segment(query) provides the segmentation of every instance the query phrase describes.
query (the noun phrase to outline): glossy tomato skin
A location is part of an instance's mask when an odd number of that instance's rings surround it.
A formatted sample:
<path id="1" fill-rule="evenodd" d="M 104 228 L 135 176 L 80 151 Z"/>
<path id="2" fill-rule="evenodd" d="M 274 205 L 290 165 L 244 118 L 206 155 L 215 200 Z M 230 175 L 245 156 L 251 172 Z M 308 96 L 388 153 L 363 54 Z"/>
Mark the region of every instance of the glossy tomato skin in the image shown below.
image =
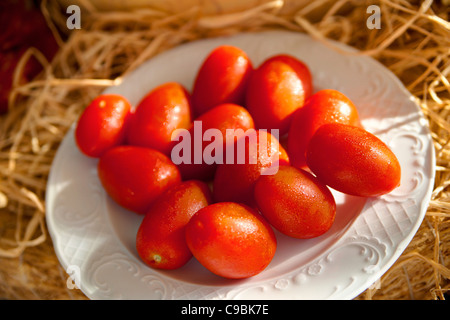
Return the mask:
<path id="1" fill-rule="evenodd" d="M 106 151 L 125 142 L 126 132 L 129 122 L 131 114 L 131 105 L 125 97 L 115 94 L 103 94 L 94 99 L 85 109 L 81 115 L 75 129 L 75 137 L 78 148 L 86 155 L 91 157 L 98 158 Z"/>
<path id="2" fill-rule="evenodd" d="M 193 125 L 190 130 L 191 142 L 191 161 L 189 164 L 183 163 L 179 164 L 178 167 L 182 175 L 183 179 L 199 179 L 204 181 L 208 181 L 213 179 L 216 168 L 219 161 L 223 163 L 226 150 L 229 145 L 235 143 L 230 138 L 227 143 L 227 130 L 234 133 L 234 137 L 241 137 L 248 129 L 254 129 L 254 123 L 252 118 L 248 111 L 243 107 L 235 104 L 225 103 L 217 106 L 209 110 L 197 118 L 194 122 L 201 122 L 202 132 L 195 132 Z M 221 160 L 217 157 L 217 161 L 206 161 L 202 156 L 202 162 L 198 164 L 194 161 L 194 155 L 196 151 L 194 145 L 195 138 L 203 141 L 201 151 L 203 155 L 205 149 L 212 145 L 214 141 L 207 141 L 203 139 L 205 132 L 210 129 L 217 129 L 220 133 L 223 142 Z M 201 137 L 197 134 L 201 133 Z M 212 160 L 216 160 L 215 156 Z M 214 140 L 215 138 L 210 139 Z"/>
<path id="3" fill-rule="evenodd" d="M 362 128 L 338 123 L 322 125 L 312 137 L 307 150 L 307 165 L 320 181 L 341 192 L 352 195 L 366 197 L 373 197 L 388 193 L 400 185 L 401 169 L 398 159 L 388 146 L 377 137 Z"/>
<path id="4" fill-rule="evenodd" d="M 306 168 L 306 150 L 311 138 L 318 128 L 324 124 L 329 123 L 341 123 L 356 126 L 361 126 L 357 109 L 351 100 L 342 93 L 336 90 L 327 89 L 316 92 L 306 102 L 304 106 L 295 112 L 292 119 L 288 136 L 287 149 L 292 165 L 301 168 Z"/>
<path id="5" fill-rule="evenodd" d="M 254 210 L 239 204 L 229 202 L 227 203 L 216 203 L 199 210 L 191 219 L 186 228 L 186 239 L 188 246 L 196 259 L 211 272 L 222 277 L 232 279 L 239 279 L 251 277 L 263 271 L 270 263 L 275 253 L 277 245 L 275 234 L 266 220 Z"/>
<path id="6" fill-rule="evenodd" d="M 266 131 L 260 130 L 255 130 L 254 135 L 248 134 L 240 138 L 234 145 L 234 159 L 218 166 L 214 177 L 213 186 L 213 197 L 216 202 L 233 202 L 242 203 L 252 207 L 256 206 L 255 205 L 253 194 L 254 185 L 256 181 L 262 174 L 267 175 L 275 173 L 280 165 L 290 164 L 288 155 L 275 136 Z M 243 149 L 245 153 L 245 159 L 238 159 L 237 155 L 242 154 Z"/>
<path id="7" fill-rule="evenodd" d="M 100 159 L 98 163 L 98 176 L 104 188 L 110 197 L 123 207 L 138 214 L 145 214 L 149 209 L 153 201 L 169 188 L 181 182 L 181 176 L 177 168 L 168 157 L 156 150 L 142 147 L 132 146 L 118 146 L 107 151 Z"/>
<path id="8" fill-rule="evenodd" d="M 152 205 L 150 209 L 145 215 L 141 223 L 136 236 L 136 248 L 139 255 L 144 262 L 149 266 L 153 268 L 170 270 L 179 268 L 184 265 L 191 259 L 192 255 L 186 243 L 185 234 L 185 227 L 195 213 L 199 210 L 207 206 L 211 203 L 211 193 L 209 188 L 206 183 L 194 180 L 190 180 L 181 183 L 170 188 L 159 197 Z"/>
<path id="9" fill-rule="evenodd" d="M 177 129 L 189 129 L 192 120 L 191 115 L 192 112 L 191 108 L 190 95 L 186 89 L 178 83 L 174 82 L 169 82 L 158 86 L 149 92 L 140 102 L 137 106 L 133 116 L 131 119 L 129 128 L 127 132 L 127 140 L 128 144 L 155 149 L 170 157 L 172 143 L 172 133 Z"/>
<path id="10" fill-rule="evenodd" d="M 255 184 L 255 198 L 258 207 L 261 213 L 273 227 L 282 233 L 291 237 L 302 239 L 306 239 L 318 237 L 328 231 L 331 227 L 335 219 L 336 213 L 336 204 L 333 196 L 330 190 L 309 172 L 290 166 L 280 166 L 279 170 L 276 174 L 261 176 Z"/>
<path id="11" fill-rule="evenodd" d="M 194 84 L 192 94 L 192 100 L 195 116 L 199 116 L 208 110 L 220 104 L 227 103 L 231 103 L 243 105 L 245 97 L 245 93 L 249 78 L 253 70 L 252 62 L 244 51 L 234 46 L 226 45 L 222 45 L 212 50 L 201 66 L 197 74 Z"/>
<path id="12" fill-rule="evenodd" d="M 312 94 L 312 77 L 308 67 L 301 61 L 294 57 L 282 54 L 271 57 L 263 62 L 253 73 L 249 82 L 246 95 L 246 107 L 254 118 L 255 124 L 258 129 L 280 129 L 280 136 L 288 132 L 292 115 L 295 111 L 303 106 L 306 100 Z"/>

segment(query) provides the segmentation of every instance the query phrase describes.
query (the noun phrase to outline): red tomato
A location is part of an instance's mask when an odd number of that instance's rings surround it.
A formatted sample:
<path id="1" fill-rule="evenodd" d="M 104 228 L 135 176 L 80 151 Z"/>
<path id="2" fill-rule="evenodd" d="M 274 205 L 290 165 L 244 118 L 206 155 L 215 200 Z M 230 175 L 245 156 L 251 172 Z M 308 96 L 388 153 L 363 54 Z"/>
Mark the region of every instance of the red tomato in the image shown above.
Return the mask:
<path id="1" fill-rule="evenodd" d="M 0 2 L 0 31 L 0 59 L 1 63 L 0 72 L 0 115 L 8 111 L 8 99 L 13 83 L 14 72 L 23 55 L 29 48 L 34 47 L 45 56 L 48 61 L 52 60 L 59 48 L 58 44 L 41 10 L 39 2 L 29 1 L 4 0 Z M 43 71 L 43 65 L 32 55 L 27 62 L 22 68 L 19 81 L 21 84 L 29 82 Z"/>
<path id="2" fill-rule="evenodd" d="M 156 150 L 142 147 L 132 146 L 118 146 L 106 152 L 100 159 L 98 163 L 98 174 L 103 187 L 112 199 L 125 208 L 140 214 L 145 214 L 149 209 L 154 200 L 170 187 L 181 182 L 181 176 L 177 168 L 170 160 L 167 156 Z"/>
<path id="3" fill-rule="evenodd" d="M 177 129 L 188 129 L 191 124 L 191 111 L 190 98 L 189 94 L 183 86 L 174 82 L 170 82 L 161 85 L 155 88 L 146 95 L 138 105 L 132 118 L 130 124 L 127 134 L 127 142 L 131 145 L 141 146 L 155 149 L 169 156 L 172 144 L 172 133 Z"/>
<path id="4" fill-rule="evenodd" d="M 228 45 L 224 45 L 218 47 L 211 52 L 201 66 L 196 77 L 193 88 L 192 97 L 193 107 L 197 117 L 210 109 L 220 104 L 227 103 L 234 103 L 239 105 L 243 105 L 245 97 L 245 92 L 249 78 L 253 69 L 252 64 L 246 53 L 239 48 Z"/>
<path id="5" fill-rule="evenodd" d="M 263 271 L 270 263 L 275 253 L 277 244 L 275 234 L 265 219 L 255 211 L 245 206 L 230 202 L 228 203 L 216 203 L 199 210 L 191 219 L 186 227 L 186 239 L 188 246 L 196 259 L 209 270 L 217 275 L 227 278 L 236 279 L 251 277 Z"/>
<path id="6" fill-rule="evenodd" d="M 158 198 L 153 204 L 142 221 L 136 236 L 136 245 L 137 251 L 142 260 L 148 265 L 153 268 L 162 269 L 175 269 L 181 267 L 191 259 L 192 255 L 186 243 L 185 234 L 185 227 L 194 214 L 199 210 L 209 205 L 211 201 L 210 191 L 208 187 L 205 183 L 199 181 L 191 180 L 174 186 L 169 189 Z"/>
<path id="7" fill-rule="evenodd" d="M 80 150 L 86 155 L 92 157 L 99 157 L 105 152 L 113 147 L 123 144 L 125 141 L 125 137 L 129 119 L 131 114 L 131 106 L 124 96 L 113 94 L 103 94 L 94 99 L 84 110 L 80 117 L 75 130 L 75 136 L 76 142 Z"/>
<path id="8" fill-rule="evenodd" d="M 284 234 L 296 238 L 304 239 L 317 237 L 323 234 L 330 229 L 334 221 L 336 213 L 336 204 L 333 196 L 329 189 L 311 174 L 303 170 L 290 166 L 280 166 L 279 170 L 276 174 L 261 176 L 255 184 L 255 198 L 259 210 L 272 226 Z"/>
<path id="9" fill-rule="evenodd" d="M 292 114 L 304 105 L 305 100 L 311 95 L 312 89 L 312 83 L 310 71 L 304 63 L 293 57 L 286 55 L 278 55 L 270 58 L 265 61 L 253 72 L 248 85 L 246 96 L 246 106 L 249 111 L 255 120 L 255 124 L 258 129 L 280 129 L 280 136 L 288 132 Z"/>
<path id="10" fill-rule="evenodd" d="M 217 106 L 206 112 L 196 119 L 195 122 L 201 122 L 201 131 L 195 133 L 194 126 L 190 128 L 191 146 L 191 156 L 190 163 L 180 163 L 178 167 L 182 175 L 183 179 L 190 179 L 211 180 L 217 167 L 217 163 L 224 162 L 223 156 L 228 145 L 233 144 L 235 140 L 227 142 L 227 130 L 234 133 L 236 137 L 240 137 L 249 129 L 254 129 L 254 125 L 252 117 L 246 109 L 238 105 L 234 104 L 226 103 Z M 198 139 L 203 142 L 200 151 L 202 155 L 207 156 L 211 155 L 212 160 L 208 161 L 202 157 L 202 162 L 196 165 L 194 157 L 196 151 L 194 142 Z M 223 143 L 216 143 L 215 137 L 209 139 L 213 141 L 205 141 L 205 132 L 210 129 L 217 129 Z M 206 150 L 211 150 L 208 154 L 204 154 Z M 219 148 L 214 148 L 216 146 Z"/>
<path id="11" fill-rule="evenodd" d="M 288 136 L 287 150 L 290 156 L 291 164 L 297 167 L 302 168 L 306 167 L 306 160 L 305 155 L 308 144 L 315 131 L 322 125 L 328 123 L 333 123 L 337 122 L 357 126 L 361 126 L 357 109 L 349 98 L 340 92 L 332 89 L 325 89 L 313 94 L 306 102 L 303 108 L 296 111 L 293 115 Z"/>
<path id="12" fill-rule="evenodd" d="M 322 125 L 313 136 L 307 150 L 307 164 L 314 174 L 324 183 L 330 187 L 347 194 L 366 197 L 378 196 L 390 192 L 400 184 L 401 172 L 400 164 L 394 153 L 376 136 L 361 128 L 337 123 Z"/>
<path id="13" fill-rule="evenodd" d="M 242 203 L 253 207 L 255 205 L 254 201 L 253 192 L 254 184 L 261 174 L 273 174 L 279 165 L 289 164 L 289 159 L 287 153 L 274 136 L 265 131 L 255 131 L 254 135 L 247 134 L 239 139 L 234 145 L 234 159 L 231 164 L 228 160 L 226 163 L 219 165 L 216 171 L 213 183 L 213 197 L 216 202 L 224 202 L 228 201 Z M 245 153 L 245 159 L 240 160 L 241 156 L 244 151 Z"/>

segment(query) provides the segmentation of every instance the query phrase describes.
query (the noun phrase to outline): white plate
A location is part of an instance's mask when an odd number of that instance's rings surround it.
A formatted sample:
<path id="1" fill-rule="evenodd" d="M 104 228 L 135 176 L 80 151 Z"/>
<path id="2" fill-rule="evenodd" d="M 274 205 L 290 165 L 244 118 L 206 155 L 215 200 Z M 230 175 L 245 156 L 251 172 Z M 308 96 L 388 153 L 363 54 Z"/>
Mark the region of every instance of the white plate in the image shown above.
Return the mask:
<path id="1" fill-rule="evenodd" d="M 146 62 L 126 79 L 120 86 L 110 88 L 105 92 L 123 94 L 135 105 L 152 87 L 170 81 L 177 81 L 191 89 L 194 77 L 202 61 L 213 48 L 223 44 L 235 45 L 246 51 L 256 67 L 268 56 L 280 53 L 288 53 L 304 61 L 312 71 L 315 91 L 326 88 L 337 89 L 349 97 L 357 106 L 364 126 L 388 144 L 398 157 L 402 168 L 401 186 L 389 194 L 378 198 L 368 199 L 346 196 L 333 190 L 338 205 L 336 221 L 330 231 L 318 238 L 307 240 L 292 239 L 278 234 L 278 248 L 274 258 L 266 270 L 252 278 L 236 281 L 222 279 L 206 270 L 194 258 L 182 268 L 174 271 L 156 271 L 144 265 L 138 257 L 135 247 L 135 235 L 142 217 L 121 208 L 106 195 L 97 177 L 96 161 L 83 156 L 76 147 L 72 128 L 62 142 L 53 163 L 48 182 L 46 202 L 47 210 L 46 219 L 56 253 L 62 265 L 74 280 L 68 279 L 68 285 L 75 283 L 90 299 L 352 299 L 373 284 L 397 259 L 413 237 L 424 217 L 434 181 L 434 153 L 427 123 L 414 100 L 396 77 L 379 63 L 368 57 L 342 54 L 330 49 L 306 35 L 283 31 L 271 31 L 262 33 L 236 35 L 229 37 L 209 39 L 189 43 L 163 53 Z M 355 52 L 342 44 L 335 44 L 346 50 Z"/>

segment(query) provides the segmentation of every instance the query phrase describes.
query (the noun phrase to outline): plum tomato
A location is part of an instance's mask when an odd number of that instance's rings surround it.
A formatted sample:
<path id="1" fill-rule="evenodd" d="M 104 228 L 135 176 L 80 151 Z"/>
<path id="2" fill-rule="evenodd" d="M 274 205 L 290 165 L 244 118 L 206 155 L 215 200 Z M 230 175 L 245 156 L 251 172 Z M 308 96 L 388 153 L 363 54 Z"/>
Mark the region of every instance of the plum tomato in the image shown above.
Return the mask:
<path id="1" fill-rule="evenodd" d="M 373 134 L 359 127 L 337 123 L 332 123 L 321 126 L 312 137 L 308 146 L 306 158 L 308 166 L 318 179 L 332 188 L 343 193 L 357 196 L 372 197 L 388 193 L 400 185 L 401 169 L 398 159 L 385 143 Z"/>
<path id="2" fill-rule="evenodd" d="M 172 141 L 172 133 L 177 129 L 188 129 L 191 124 L 191 109 L 190 96 L 186 89 L 178 83 L 174 82 L 169 82 L 158 86 L 149 92 L 140 102 L 137 106 L 133 116 L 130 121 L 130 124 L 127 133 L 127 144 L 146 147 L 158 150 L 168 156 L 170 156 Z"/>
<path id="3" fill-rule="evenodd" d="M 255 125 L 258 129 L 280 129 L 280 136 L 288 132 L 292 115 L 295 111 L 303 106 L 306 100 L 312 93 L 312 77 L 308 67 L 303 62 L 292 56 L 283 54 L 270 57 L 266 60 L 253 72 L 249 82 L 246 94 L 246 107 L 249 111 L 254 119 Z"/>
<path id="4" fill-rule="evenodd" d="M 98 175 L 101 182 L 108 195 L 120 205 L 125 208 L 138 214 L 145 214 L 149 209 L 153 201 L 157 198 L 165 191 L 172 186 L 181 182 L 181 176 L 177 168 L 168 157 L 156 150 L 142 147 L 124 145 L 113 148 L 109 150 L 100 157 L 98 164 Z"/>
<path id="5" fill-rule="evenodd" d="M 234 158 L 231 162 L 229 158 L 224 164 L 218 165 L 213 182 L 213 197 L 216 202 L 228 202 L 226 201 L 241 203 L 254 207 L 255 205 L 253 194 L 254 184 L 261 174 L 266 175 L 275 173 L 280 165 L 289 164 L 289 158 L 285 150 L 280 144 L 276 137 L 264 130 L 254 130 L 253 133 L 249 133 L 239 138 L 233 145 L 233 154 Z M 231 149 L 227 149 L 227 155 L 228 157 Z"/>
<path id="6" fill-rule="evenodd" d="M 291 123 L 287 140 L 287 150 L 290 157 L 291 165 L 305 169 L 306 165 L 306 160 L 305 155 L 308 144 L 315 131 L 322 125 L 328 123 L 333 123 L 337 122 L 357 126 L 361 126 L 357 109 L 351 100 L 342 93 L 336 90 L 328 89 L 318 91 L 314 94 L 306 101 L 305 105 L 294 113 Z"/>
<path id="7" fill-rule="evenodd" d="M 273 227 L 282 233 L 291 237 L 302 239 L 314 238 L 323 234 L 330 229 L 334 221 L 336 213 L 336 204 L 333 195 L 326 185 L 322 183 L 309 172 L 290 166 L 280 166 L 279 171 L 273 175 L 265 175 L 260 177 L 255 184 L 255 198 L 258 208 L 262 214 Z"/>
<path id="8" fill-rule="evenodd" d="M 199 210 L 191 219 L 186 227 L 186 241 L 194 257 L 211 272 L 222 277 L 232 279 L 239 279 L 251 277 L 263 271 L 270 263 L 275 253 L 277 245 L 276 237 L 269 223 L 258 213 L 249 207 L 231 202 L 225 203 L 215 203 Z"/>
<path id="9" fill-rule="evenodd" d="M 190 132 L 191 158 L 189 163 L 180 163 L 178 167 L 182 176 L 185 180 L 189 179 L 212 180 L 217 164 L 224 162 L 224 154 L 229 145 L 234 143 L 234 139 L 241 136 L 249 129 L 254 129 L 254 123 L 252 117 L 246 109 L 239 105 L 228 103 L 217 105 L 200 116 L 195 121 L 196 125 L 201 124 L 201 130 L 196 131 L 194 126 L 191 127 Z M 202 141 L 201 152 L 202 156 L 201 163 L 196 163 L 194 158 L 197 151 L 195 148 L 195 141 Z M 215 134 L 221 137 L 214 136 L 206 137 L 204 133 L 211 129 L 216 129 Z M 227 131 L 232 133 L 233 140 L 227 138 Z M 210 160 L 205 160 L 205 156 L 211 158 Z M 207 149 L 212 151 L 206 154 Z"/>
<path id="10" fill-rule="evenodd" d="M 245 97 L 245 93 L 248 81 L 253 69 L 252 62 L 244 51 L 234 46 L 226 45 L 222 45 L 211 51 L 200 67 L 195 79 L 192 92 L 192 100 L 195 116 L 199 116 L 208 110 L 220 104 L 227 103 L 231 103 L 243 105 Z"/>
<path id="11" fill-rule="evenodd" d="M 115 94 L 102 94 L 94 99 L 83 111 L 76 125 L 75 132 L 75 139 L 78 147 L 83 154 L 91 157 L 98 158 L 106 151 L 125 142 L 126 132 L 131 113 L 131 105 L 125 97 Z"/>
<path id="12" fill-rule="evenodd" d="M 145 215 L 139 227 L 136 237 L 136 249 L 141 259 L 149 266 L 153 268 L 170 270 L 179 268 L 184 265 L 191 259 L 192 255 L 186 243 L 185 232 L 185 227 L 195 213 L 202 208 L 208 206 L 211 202 L 211 193 L 209 188 L 204 182 L 193 180 L 183 182 L 172 187 L 162 194 L 152 205 L 150 209 Z"/>

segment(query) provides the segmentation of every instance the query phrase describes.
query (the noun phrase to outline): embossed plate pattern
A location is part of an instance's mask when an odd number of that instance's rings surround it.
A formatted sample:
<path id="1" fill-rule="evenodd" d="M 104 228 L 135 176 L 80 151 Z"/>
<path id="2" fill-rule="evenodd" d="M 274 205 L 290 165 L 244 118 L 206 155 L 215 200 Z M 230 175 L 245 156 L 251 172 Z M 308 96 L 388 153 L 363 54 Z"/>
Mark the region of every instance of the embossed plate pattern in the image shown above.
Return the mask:
<path id="1" fill-rule="evenodd" d="M 434 180 L 434 152 L 426 121 L 414 100 L 396 77 L 379 63 L 368 57 L 339 53 L 303 34 L 280 31 L 266 32 L 203 40 L 186 44 L 163 53 L 146 62 L 118 86 L 109 88 L 105 92 L 123 94 L 135 105 L 151 88 L 168 81 L 177 81 L 191 89 L 196 72 L 209 51 L 221 44 L 230 44 L 243 48 L 257 67 L 265 58 L 278 53 L 288 53 L 306 62 L 312 71 L 315 91 L 326 88 L 337 89 L 347 95 L 357 106 L 364 126 L 388 144 L 399 158 L 402 168 L 401 186 L 389 194 L 378 198 L 365 199 L 347 196 L 333 190 L 338 206 L 336 221 L 330 231 L 318 238 L 307 240 L 292 239 L 277 233 L 278 249 L 273 261 L 262 273 L 250 279 L 235 281 L 222 279 L 210 273 L 194 259 L 181 269 L 170 271 L 156 271 L 145 266 L 138 257 L 135 247 L 135 235 L 142 217 L 121 208 L 106 195 L 97 177 L 96 166 L 97 160 L 84 157 L 76 148 L 72 128 L 60 145 L 49 176 L 46 202 L 48 227 L 56 253 L 63 267 L 73 276 L 81 290 L 91 299 L 352 299 L 374 283 L 397 259 L 413 237 L 424 217 Z M 340 43 L 335 45 L 350 52 L 356 52 Z"/>

